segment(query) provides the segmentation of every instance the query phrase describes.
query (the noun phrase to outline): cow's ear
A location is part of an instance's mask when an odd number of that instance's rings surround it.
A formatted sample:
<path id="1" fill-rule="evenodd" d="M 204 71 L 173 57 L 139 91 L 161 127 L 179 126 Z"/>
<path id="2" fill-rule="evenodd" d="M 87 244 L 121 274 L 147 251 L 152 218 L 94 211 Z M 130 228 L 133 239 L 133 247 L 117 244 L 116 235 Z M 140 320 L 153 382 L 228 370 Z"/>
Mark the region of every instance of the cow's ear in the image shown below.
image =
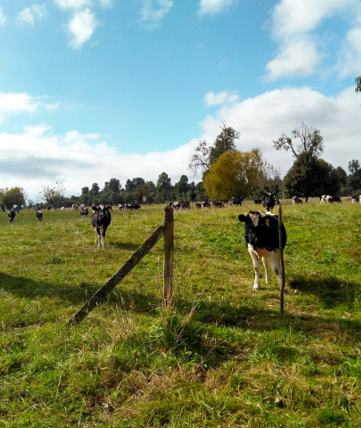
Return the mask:
<path id="1" fill-rule="evenodd" d="M 238 220 L 241 222 L 246 222 L 246 216 L 245 216 L 242 214 L 241 213 L 238 217 Z"/>

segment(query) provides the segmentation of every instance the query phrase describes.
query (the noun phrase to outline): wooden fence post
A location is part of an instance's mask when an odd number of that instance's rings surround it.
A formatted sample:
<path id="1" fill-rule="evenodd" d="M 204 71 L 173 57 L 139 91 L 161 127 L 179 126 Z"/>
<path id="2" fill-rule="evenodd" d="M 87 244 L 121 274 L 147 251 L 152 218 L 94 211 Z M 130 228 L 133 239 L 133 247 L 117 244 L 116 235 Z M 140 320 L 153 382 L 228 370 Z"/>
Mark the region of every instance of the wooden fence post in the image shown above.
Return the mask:
<path id="1" fill-rule="evenodd" d="M 174 230 L 173 211 L 172 207 L 167 206 L 165 209 L 164 226 L 165 226 L 164 233 L 164 268 L 163 273 L 164 283 L 163 287 L 164 301 L 166 308 L 168 308 L 172 305 L 173 291 L 172 277 L 173 271 L 173 260 L 174 238 Z"/>
<path id="2" fill-rule="evenodd" d="M 113 277 L 109 279 L 107 283 L 103 285 L 73 317 L 68 322 L 67 324 L 80 323 L 108 294 L 142 259 L 152 248 L 164 234 L 165 226 L 161 224 L 154 232 L 133 254 L 118 271 Z"/>
<path id="3" fill-rule="evenodd" d="M 282 224 L 282 209 L 281 204 L 279 207 L 278 224 L 279 241 L 280 251 L 280 258 L 281 278 L 282 280 L 280 292 L 280 313 L 283 314 L 284 312 L 284 301 L 285 279 L 285 271 L 284 266 L 283 249 L 283 245 Z"/>

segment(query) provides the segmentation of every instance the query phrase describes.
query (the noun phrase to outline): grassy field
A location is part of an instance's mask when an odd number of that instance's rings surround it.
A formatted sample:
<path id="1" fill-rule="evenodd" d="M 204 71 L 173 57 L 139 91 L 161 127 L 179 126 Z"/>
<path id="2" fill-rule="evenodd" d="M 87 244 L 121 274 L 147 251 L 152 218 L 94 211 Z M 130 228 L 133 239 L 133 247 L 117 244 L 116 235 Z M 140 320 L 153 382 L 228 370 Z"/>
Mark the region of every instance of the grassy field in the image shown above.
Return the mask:
<path id="1" fill-rule="evenodd" d="M 348 427 L 361 428 L 361 205 L 348 203 L 325 205 L 313 202 L 296 207 L 285 203 L 283 207 L 283 218 L 288 235 L 285 257 L 286 284 L 290 292 L 285 298 L 285 314 L 280 316 L 278 284 L 274 274 L 270 285 L 265 285 L 262 271 L 261 283 L 265 289 L 257 292 L 252 291 L 254 277 L 251 260 L 243 241 L 243 225 L 237 219 L 238 214 L 254 208 L 252 204 L 222 209 L 175 212 L 174 301 L 172 309 L 167 312 L 162 305 L 163 283 L 163 258 L 162 239 L 113 291 L 102 305 L 98 307 L 79 325 L 67 326 L 67 322 L 96 290 L 110 278 L 163 221 L 164 207 L 143 207 L 137 212 L 121 212 L 114 210 L 105 250 L 97 250 L 94 244 L 95 235 L 89 220 L 82 220 L 78 211 L 45 211 L 43 222 L 38 222 L 33 211 L 22 211 L 10 225 L 5 212 L 0 214 L 1 241 L 0 246 L 0 427 L 215 427 Z"/>

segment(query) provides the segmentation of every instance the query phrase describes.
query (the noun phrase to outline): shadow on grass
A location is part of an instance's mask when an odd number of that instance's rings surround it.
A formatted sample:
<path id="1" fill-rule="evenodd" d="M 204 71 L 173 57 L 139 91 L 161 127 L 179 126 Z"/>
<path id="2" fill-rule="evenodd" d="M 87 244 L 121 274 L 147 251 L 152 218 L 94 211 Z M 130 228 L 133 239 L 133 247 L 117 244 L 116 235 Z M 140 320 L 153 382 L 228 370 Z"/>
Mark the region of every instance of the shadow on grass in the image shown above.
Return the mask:
<path id="1" fill-rule="evenodd" d="M 304 294 L 316 296 L 322 303 L 325 309 L 331 309 L 335 308 L 341 304 L 353 304 L 355 300 L 360 294 L 360 284 L 350 281 L 341 280 L 331 276 L 317 276 L 311 277 L 294 276 L 289 282 L 292 289 L 297 290 Z"/>
<path id="2" fill-rule="evenodd" d="M 19 277 L 13 276 L 0 272 L 0 298 L 2 293 L 9 293 L 15 296 L 32 300 L 41 298 L 60 299 L 68 302 L 80 308 L 94 293 L 98 291 L 101 285 L 90 282 L 81 282 L 80 286 L 68 287 L 63 287 L 47 282 L 35 281 L 26 277 Z M 130 292 L 115 288 L 106 297 L 103 302 L 123 308 L 130 309 L 139 307 L 139 310 L 151 309 L 159 305 L 159 298 L 151 294 L 147 294 L 139 292 Z"/>

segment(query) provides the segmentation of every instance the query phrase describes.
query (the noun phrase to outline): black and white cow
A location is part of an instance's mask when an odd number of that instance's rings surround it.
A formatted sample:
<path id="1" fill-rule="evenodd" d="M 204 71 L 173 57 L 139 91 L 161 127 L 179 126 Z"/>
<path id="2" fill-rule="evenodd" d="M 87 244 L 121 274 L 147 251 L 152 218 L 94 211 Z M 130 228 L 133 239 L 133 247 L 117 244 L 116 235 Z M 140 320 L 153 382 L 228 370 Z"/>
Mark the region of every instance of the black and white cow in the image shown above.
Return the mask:
<path id="1" fill-rule="evenodd" d="M 321 205 L 323 203 L 332 203 L 333 201 L 333 200 L 332 196 L 328 195 L 324 195 L 320 196 L 320 201 Z"/>
<path id="2" fill-rule="evenodd" d="M 89 212 L 88 213 L 88 208 L 87 208 L 84 206 L 80 208 L 80 214 L 82 218 L 83 218 L 87 217 Z"/>
<path id="3" fill-rule="evenodd" d="M 260 290 L 260 258 L 265 268 L 265 275 L 266 283 L 269 284 L 270 280 L 268 269 L 268 260 L 270 257 L 272 270 L 276 276 L 281 289 L 282 283 L 279 235 L 278 216 L 268 213 L 264 214 L 259 211 L 251 211 L 246 215 L 242 214 L 238 216 L 238 221 L 245 223 L 245 235 L 244 235 L 246 246 L 252 258 L 255 275 L 253 290 Z M 282 223 L 281 233 L 282 241 L 282 249 L 285 247 L 287 239 L 286 231 Z"/>
<path id="4" fill-rule="evenodd" d="M 302 199 L 296 196 L 295 195 L 292 199 L 293 205 L 300 204 L 304 203 L 303 202 Z"/>
<path id="5" fill-rule="evenodd" d="M 40 221 L 42 221 L 43 217 L 43 214 L 41 210 L 39 209 L 37 209 L 36 214 L 37 219 Z"/>
<path id="6" fill-rule="evenodd" d="M 242 205 L 243 199 L 242 197 L 232 197 L 229 201 L 229 205 Z"/>
<path id="7" fill-rule="evenodd" d="M 99 248 L 105 248 L 105 239 L 106 231 L 111 222 L 111 214 L 109 210 L 112 209 L 110 205 L 100 205 L 94 206 L 92 206 L 93 213 L 91 217 L 91 224 L 95 229 L 96 236 L 95 243 Z"/>
<path id="8" fill-rule="evenodd" d="M 278 192 L 278 186 L 276 186 L 275 192 L 271 192 L 266 188 L 264 188 L 265 192 L 262 199 L 262 205 L 265 209 L 266 207 L 266 211 L 271 213 L 276 203 L 279 204 L 279 202 L 276 198 L 276 196 Z"/>
<path id="9" fill-rule="evenodd" d="M 225 207 L 223 202 L 221 201 L 213 201 L 212 204 L 214 207 L 223 208 Z"/>
<path id="10" fill-rule="evenodd" d="M 360 201 L 361 203 L 361 197 L 359 200 L 359 196 L 353 196 L 355 195 L 351 196 L 352 203 L 356 203 Z"/>
<path id="11" fill-rule="evenodd" d="M 9 221 L 10 223 L 14 221 L 16 215 L 14 207 L 13 206 L 9 212 L 8 211 L 8 215 Z"/>

